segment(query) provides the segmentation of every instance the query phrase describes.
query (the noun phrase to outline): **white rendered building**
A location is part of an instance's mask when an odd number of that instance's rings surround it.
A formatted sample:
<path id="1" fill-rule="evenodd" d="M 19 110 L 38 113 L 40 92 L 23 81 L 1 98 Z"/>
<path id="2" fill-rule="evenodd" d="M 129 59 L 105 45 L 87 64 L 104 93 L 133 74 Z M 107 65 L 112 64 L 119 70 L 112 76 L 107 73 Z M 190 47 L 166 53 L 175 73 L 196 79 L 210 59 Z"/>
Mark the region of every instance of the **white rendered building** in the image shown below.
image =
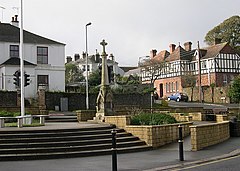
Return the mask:
<path id="1" fill-rule="evenodd" d="M 65 91 L 65 44 L 54 41 L 29 32 L 24 30 L 24 43 L 23 47 L 24 69 L 25 73 L 30 74 L 30 84 L 25 89 L 25 98 L 33 98 L 37 96 L 38 87 L 43 85 L 47 87 L 45 88 L 50 91 Z M 20 69 L 19 46 L 19 38 L 20 30 L 16 24 L 18 23 L 17 18 L 13 18 L 12 24 L 0 23 L 0 90 L 14 91 L 18 88 L 14 84 L 13 75 L 16 71 Z"/>

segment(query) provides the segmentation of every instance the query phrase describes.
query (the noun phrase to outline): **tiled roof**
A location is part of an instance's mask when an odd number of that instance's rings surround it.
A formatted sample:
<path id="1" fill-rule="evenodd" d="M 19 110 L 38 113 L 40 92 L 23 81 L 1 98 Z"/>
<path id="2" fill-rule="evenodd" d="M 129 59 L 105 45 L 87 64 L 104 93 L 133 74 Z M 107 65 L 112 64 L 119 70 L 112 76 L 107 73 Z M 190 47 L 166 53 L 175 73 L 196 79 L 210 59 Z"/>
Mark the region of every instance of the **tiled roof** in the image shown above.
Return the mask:
<path id="1" fill-rule="evenodd" d="M 20 67 L 20 58 L 9 58 L 8 60 L 1 64 L 0 65 L 0 66 L 7 65 L 19 65 Z M 24 65 L 30 65 L 35 66 L 37 65 L 24 60 Z"/>
<path id="2" fill-rule="evenodd" d="M 194 55 L 194 54 L 197 49 L 194 49 L 190 51 L 187 51 L 180 46 L 179 46 L 170 54 L 165 50 L 166 51 L 162 51 L 153 58 L 155 60 L 159 61 L 163 61 L 164 59 L 169 62 L 179 60 L 188 60 L 193 61 L 191 60 L 196 60 L 196 58 Z M 216 56 L 220 53 L 231 54 L 236 54 L 237 52 L 226 42 L 224 43 L 223 43 L 215 45 L 200 49 L 201 59 L 203 59 L 212 58 Z"/>
<path id="3" fill-rule="evenodd" d="M 211 46 L 204 48 L 202 49 L 205 50 L 206 50 L 206 54 L 204 55 L 203 53 L 202 56 L 203 60 L 205 58 L 211 58 L 217 56 L 226 45 L 228 45 L 228 43 L 226 42 L 224 43 L 223 43 Z"/>
<path id="4" fill-rule="evenodd" d="M 181 46 L 178 46 L 166 59 L 166 61 L 170 61 L 181 60 L 190 60 L 192 59 L 193 51 L 188 51 L 184 50 Z"/>
<path id="5" fill-rule="evenodd" d="M 157 61 L 162 61 L 166 59 L 170 54 L 167 50 L 162 50 L 164 51 L 159 52 L 153 59 Z"/>
<path id="6" fill-rule="evenodd" d="M 0 23 L 0 42 L 19 42 L 20 38 L 19 38 L 20 33 L 20 29 L 17 27 L 10 24 L 2 23 Z M 58 44 L 65 45 L 65 44 L 49 39 L 43 37 L 32 33 L 24 30 L 24 43 L 44 44 Z"/>

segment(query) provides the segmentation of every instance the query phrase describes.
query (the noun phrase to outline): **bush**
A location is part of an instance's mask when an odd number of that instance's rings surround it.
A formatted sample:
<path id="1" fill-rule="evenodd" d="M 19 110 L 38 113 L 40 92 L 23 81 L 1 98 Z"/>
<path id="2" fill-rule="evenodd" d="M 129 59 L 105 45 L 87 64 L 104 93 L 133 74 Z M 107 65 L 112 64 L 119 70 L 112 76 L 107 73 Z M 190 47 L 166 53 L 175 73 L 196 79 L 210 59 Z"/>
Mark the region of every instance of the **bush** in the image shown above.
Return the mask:
<path id="1" fill-rule="evenodd" d="M 157 125 L 170 124 L 177 123 L 176 119 L 173 117 L 167 114 L 161 113 L 152 113 L 154 114 L 146 113 L 140 113 L 140 114 L 133 116 L 132 116 L 131 120 L 131 124 L 134 125 Z"/>
<path id="2" fill-rule="evenodd" d="M 20 112 L 12 112 L 4 111 L 0 111 L 0 117 L 13 117 L 20 116 Z"/>

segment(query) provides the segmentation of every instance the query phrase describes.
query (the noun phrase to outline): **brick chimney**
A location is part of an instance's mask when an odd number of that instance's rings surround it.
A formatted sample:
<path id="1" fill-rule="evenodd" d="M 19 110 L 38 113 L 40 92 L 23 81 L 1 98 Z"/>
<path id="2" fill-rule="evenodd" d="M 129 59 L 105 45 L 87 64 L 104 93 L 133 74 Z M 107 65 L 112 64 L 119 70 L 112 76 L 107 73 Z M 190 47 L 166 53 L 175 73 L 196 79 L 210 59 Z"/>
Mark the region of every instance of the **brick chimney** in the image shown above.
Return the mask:
<path id="1" fill-rule="evenodd" d="M 72 57 L 71 56 L 67 56 L 66 60 L 67 58 L 67 63 L 68 63 L 72 61 Z"/>
<path id="2" fill-rule="evenodd" d="M 191 51 L 192 49 L 191 50 L 192 46 L 191 48 L 192 42 L 185 42 L 184 45 L 186 51 Z"/>
<path id="3" fill-rule="evenodd" d="M 80 55 L 79 54 L 75 54 L 74 56 L 74 60 L 77 61 L 79 58 L 80 60 Z"/>
<path id="4" fill-rule="evenodd" d="M 170 49 L 170 54 L 174 52 L 175 50 L 176 45 L 175 44 L 171 44 L 169 45 Z"/>
<path id="5" fill-rule="evenodd" d="M 11 24 L 16 27 L 19 27 L 18 15 L 16 15 L 13 17 L 12 18 Z"/>
<path id="6" fill-rule="evenodd" d="M 84 60 L 86 57 L 86 53 L 84 52 L 82 52 L 82 56 Z"/>
<path id="7" fill-rule="evenodd" d="M 157 52 L 157 50 L 156 49 L 152 49 L 150 52 L 150 58 L 154 58 L 156 56 Z"/>

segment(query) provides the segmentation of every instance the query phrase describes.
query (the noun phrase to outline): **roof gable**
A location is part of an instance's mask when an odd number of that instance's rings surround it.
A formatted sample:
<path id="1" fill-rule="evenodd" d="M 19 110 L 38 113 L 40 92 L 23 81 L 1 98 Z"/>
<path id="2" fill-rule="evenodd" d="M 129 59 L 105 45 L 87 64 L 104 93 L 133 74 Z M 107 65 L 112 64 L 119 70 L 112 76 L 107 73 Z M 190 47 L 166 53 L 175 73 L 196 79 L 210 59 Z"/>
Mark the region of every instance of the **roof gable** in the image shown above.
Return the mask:
<path id="1" fill-rule="evenodd" d="M 20 67 L 20 58 L 9 58 L 9 59 L 5 61 L 5 62 L 0 65 L 0 66 L 7 65 L 19 65 Z M 34 64 L 25 60 L 24 61 L 24 65 L 27 65 L 36 66 L 36 64 Z"/>
<path id="2" fill-rule="evenodd" d="M 20 29 L 17 27 L 10 24 L 2 23 L 0 23 L 0 41 L 3 42 L 19 42 L 20 40 Z M 24 30 L 23 36 L 24 42 L 25 43 L 43 44 L 54 44 L 65 45 L 65 44 L 49 39 Z"/>

